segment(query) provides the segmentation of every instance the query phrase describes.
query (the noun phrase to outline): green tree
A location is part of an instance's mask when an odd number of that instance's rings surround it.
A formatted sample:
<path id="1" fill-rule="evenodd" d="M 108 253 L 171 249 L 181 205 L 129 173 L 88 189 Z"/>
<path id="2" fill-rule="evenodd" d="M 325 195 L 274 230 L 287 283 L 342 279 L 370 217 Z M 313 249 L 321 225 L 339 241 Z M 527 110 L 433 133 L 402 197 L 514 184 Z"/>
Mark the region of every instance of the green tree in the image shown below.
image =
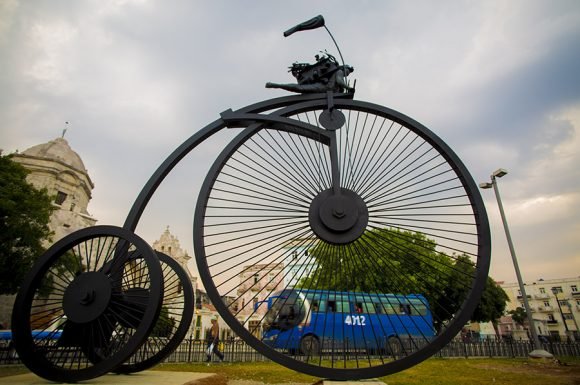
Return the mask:
<path id="1" fill-rule="evenodd" d="M 171 334 L 175 327 L 176 322 L 174 318 L 169 316 L 169 311 L 166 306 L 162 306 L 159 316 L 155 325 L 150 335 L 154 337 L 165 337 L 167 338 L 171 336 Z"/>
<path id="2" fill-rule="evenodd" d="M 509 300 L 508 296 L 502 288 L 490 277 L 488 276 L 481 299 L 472 316 L 471 320 L 477 322 L 492 322 L 495 331 L 499 336 L 499 331 L 497 321 L 505 312 L 506 305 Z"/>
<path id="3" fill-rule="evenodd" d="M 507 313 L 511 315 L 511 316 L 514 322 L 519 325 L 523 327 L 524 327 L 524 324 L 527 320 L 527 314 L 524 308 L 518 306 L 515 310 L 511 310 Z"/>
<path id="4" fill-rule="evenodd" d="M 0 156 L 0 294 L 11 294 L 16 293 L 26 273 L 31 267 L 36 258 L 45 251 L 43 244 L 43 240 L 49 240 L 52 234 L 48 226 L 51 215 L 54 209 L 51 198 L 45 189 L 39 191 L 26 181 L 28 171 L 19 164 L 11 160 L 9 156 Z"/>
<path id="5" fill-rule="evenodd" d="M 331 245 L 321 242 L 308 251 L 316 259 L 317 267 L 313 273 L 300 281 L 299 287 L 343 291 L 356 291 L 376 293 L 423 294 L 430 304 L 435 326 L 438 331 L 457 312 L 467 297 L 476 268 L 467 255 L 447 255 L 437 250 L 437 243 L 422 233 L 392 229 L 374 229 L 364 233 L 362 237 L 350 245 Z M 475 322 L 494 321 L 502 315 L 505 308 L 506 294 L 492 279 L 488 277 L 482 298 L 472 318 Z"/>
<path id="6" fill-rule="evenodd" d="M 430 264 L 437 265 L 441 264 L 440 268 L 445 268 L 451 263 L 448 258 L 435 251 L 436 244 L 427 238 L 424 234 L 397 230 L 376 229 L 366 232 L 352 247 L 336 246 L 321 242 L 309 250 L 309 254 L 315 258 L 317 263 L 317 270 L 308 277 L 303 279 L 300 284 L 303 287 L 316 287 L 322 289 L 342 291 L 349 290 L 368 292 L 375 292 L 381 288 L 389 288 L 401 294 L 418 293 L 420 288 L 428 282 L 424 280 L 418 282 L 416 272 Z M 425 277 L 434 284 L 435 277 Z"/>
<path id="7" fill-rule="evenodd" d="M 481 298 L 471 317 L 471 321 L 476 322 L 492 322 L 497 332 L 497 320 L 504 314 L 506 305 L 509 298 L 505 292 L 491 277 L 487 277 Z M 461 283 L 465 281 L 465 277 L 475 275 L 475 268 L 473 264 L 467 256 L 463 255 L 456 258 L 454 265 L 454 273 L 446 281 L 446 288 L 444 298 L 447 297 L 452 301 L 456 303 L 462 303 L 465 299 L 467 294 L 466 287 Z M 439 299 L 440 302 L 445 299 Z"/>

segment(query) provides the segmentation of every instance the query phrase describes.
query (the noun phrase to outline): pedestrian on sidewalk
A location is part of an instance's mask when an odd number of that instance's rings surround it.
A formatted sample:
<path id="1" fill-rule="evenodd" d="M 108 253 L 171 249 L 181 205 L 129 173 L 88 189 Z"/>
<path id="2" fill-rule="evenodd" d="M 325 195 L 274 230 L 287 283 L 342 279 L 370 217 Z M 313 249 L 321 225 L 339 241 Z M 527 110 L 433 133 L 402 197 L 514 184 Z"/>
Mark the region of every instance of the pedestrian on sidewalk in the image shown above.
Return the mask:
<path id="1" fill-rule="evenodd" d="M 206 352 L 207 357 L 206 362 L 211 362 L 211 356 L 212 352 L 216 354 L 222 363 L 224 359 L 224 355 L 219 351 L 219 325 L 217 321 L 217 317 L 213 316 L 211 319 L 212 326 L 210 332 L 210 336 L 208 340 L 208 344 Z"/>

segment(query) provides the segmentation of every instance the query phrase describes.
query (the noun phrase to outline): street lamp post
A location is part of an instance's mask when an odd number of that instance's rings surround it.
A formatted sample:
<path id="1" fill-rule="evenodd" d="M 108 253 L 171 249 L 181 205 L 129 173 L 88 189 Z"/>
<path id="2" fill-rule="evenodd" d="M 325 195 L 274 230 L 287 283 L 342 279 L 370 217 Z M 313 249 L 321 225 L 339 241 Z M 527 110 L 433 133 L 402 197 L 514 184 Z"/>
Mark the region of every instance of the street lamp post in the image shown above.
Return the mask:
<path id="1" fill-rule="evenodd" d="M 558 293 L 560 292 L 556 287 L 552 288 L 552 292 L 555 296 L 560 313 L 565 330 L 566 336 L 569 340 L 574 341 L 574 337 L 573 333 L 569 330 L 565 316 L 563 311 L 561 305 L 560 301 L 558 297 Z M 571 309 L 570 304 L 566 299 L 565 302 L 568 307 L 570 311 Z M 574 321 L 575 323 L 575 318 Z"/>
<path id="2" fill-rule="evenodd" d="M 498 187 L 496 178 L 501 178 L 507 174 L 507 170 L 500 168 L 492 173 L 491 178 L 491 183 L 489 182 L 480 183 L 480 188 L 484 189 L 488 189 L 493 187 L 497 201 L 504 228 L 516 275 L 522 297 L 525 310 L 530 327 L 529 328 L 534 342 L 535 348 L 529 355 L 535 358 L 553 358 L 552 354 L 542 349 L 542 347 L 536 330 L 524 285 L 510 233 L 503 207 Z"/>
<path id="3" fill-rule="evenodd" d="M 569 335 L 569 330 L 562 309 L 559 298 L 558 297 L 558 289 L 554 288 L 552 288 L 552 291 L 556 299 L 556 300 L 559 310 L 565 329 L 567 336 Z"/>
<path id="4" fill-rule="evenodd" d="M 567 301 L 566 303 L 570 314 L 574 323 L 575 327 L 575 332 L 572 332 L 571 334 L 575 341 L 576 339 L 577 341 L 577 335 L 579 330 L 578 328 L 578 324 L 574 315 L 571 303 L 569 302 L 571 301 Z"/>

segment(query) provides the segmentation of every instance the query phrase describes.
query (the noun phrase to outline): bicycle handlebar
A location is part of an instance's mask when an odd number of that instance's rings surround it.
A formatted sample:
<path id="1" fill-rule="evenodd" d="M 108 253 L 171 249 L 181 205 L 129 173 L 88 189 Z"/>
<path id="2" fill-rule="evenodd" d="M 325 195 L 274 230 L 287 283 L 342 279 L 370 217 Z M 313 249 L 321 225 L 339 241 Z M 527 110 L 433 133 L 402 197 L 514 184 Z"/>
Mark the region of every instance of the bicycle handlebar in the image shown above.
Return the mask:
<path id="1" fill-rule="evenodd" d="M 322 27 L 326 24 L 322 15 L 318 15 L 318 16 L 297 25 L 291 28 L 284 32 L 284 37 L 287 37 L 296 32 L 307 30 L 314 29 Z"/>

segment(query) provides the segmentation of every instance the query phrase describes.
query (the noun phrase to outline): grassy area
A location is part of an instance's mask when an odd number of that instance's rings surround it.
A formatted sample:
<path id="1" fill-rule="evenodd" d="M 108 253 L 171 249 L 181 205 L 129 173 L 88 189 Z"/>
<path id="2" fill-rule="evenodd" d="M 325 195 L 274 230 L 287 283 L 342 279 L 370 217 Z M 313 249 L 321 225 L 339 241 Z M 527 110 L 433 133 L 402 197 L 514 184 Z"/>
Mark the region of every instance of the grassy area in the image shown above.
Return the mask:
<path id="1" fill-rule="evenodd" d="M 27 368 L 22 365 L 7 365 L 5 366 L 0 366 L 0 377 L 4 377 L 21 374 L 27 373 L 29 372 Z"/>
<path id="2" fill-rule="evenodd" d="M 521 384 L 534 385 L 580 385 L 580 362 L 579 358 L 563 360 L 563 365 L 551 362 L 541 362 L 524 359 L 445 359 L 433 358 L 407 370 L 380 379 L 388 385 L 417 385 L 421 384 L 442 385 L 481 385 L 485 384 L 502 385 L 517 385 Z M 218 377 L 207 383 L 226 384 L 228 380 L 250 380 L 262 382 L 266 384 L 297 383 L 313 384 L 319 379 L 314 377 L 292 371 L 277 364 L 264 362 L 258 363 L 213 364 L 209 366 L 201 364 L 168 364 L 158 365 L 154 370 L 206 372 L 218 373 Z"/>
<path id="3" fill-rule="evenodd" d="M 532 385 L 580 385 L 580 358 L 561 359 L 563 364 L 522 359 L 450 359 L 432 358 L 416 366 L 392 375 L 380 379 L 388 385 L 481 385 L 485 384 L 502 385 L 517 385 L 521 384 Z M 198 385 L 226 385 L 229 380 L 247 380 L 267 384 L 299 383 L 306 384 L 314 384 L 318 378 L 298 373 L 271 362 L 260 362 L 256 363 L 228 363 L 207 365 L 202 363 L 160 364 L 152 370 L 218 373 L 217 377 L 209 378 L 205 381 L 200 381 Z M 19 374 L 28 372 L 24 366 L 0 366 L 0 377 Z"/>

